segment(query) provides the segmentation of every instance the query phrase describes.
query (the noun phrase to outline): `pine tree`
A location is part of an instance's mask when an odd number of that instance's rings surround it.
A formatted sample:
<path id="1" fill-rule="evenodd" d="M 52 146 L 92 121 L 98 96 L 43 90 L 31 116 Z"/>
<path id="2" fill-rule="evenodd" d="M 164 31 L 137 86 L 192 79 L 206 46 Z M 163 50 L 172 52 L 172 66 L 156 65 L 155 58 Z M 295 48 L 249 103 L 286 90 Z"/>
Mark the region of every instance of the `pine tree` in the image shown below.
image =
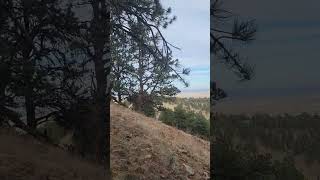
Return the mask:
<path id="1" fill-rule="evenodd" d="M 5 74 L 1 82 L 1 95 L 0 99 L 4 102 L 1 108 L 4 116 L 16 125 L 15 126 L 24 130 L 34 135 L 40 135 L 36 131 L 37 125 L 44 119 L 53 114 L 52 110 L 39 113 L 41 109 L 51 107 L 51 98 L 47 90 L 55 88 L 55 81 L 52 79 L 60 75 L 56 69 L 60 69 L 62 64 L 68 64 L 65 58 L 67 53 L 64 50 L 70 37 L 76 22 L 74 17 L 68 6 L 61 4 L 61 1 L 42 1 L 32 0 L 28 1 L 16 0 L 10 1 L 4 0 L 0 2 L 1 20 L 0 34 L 1 40 L 0 64 L 3 69 Z M 20 117 L 21 107 L 26 116 L 26 124 Z"/>

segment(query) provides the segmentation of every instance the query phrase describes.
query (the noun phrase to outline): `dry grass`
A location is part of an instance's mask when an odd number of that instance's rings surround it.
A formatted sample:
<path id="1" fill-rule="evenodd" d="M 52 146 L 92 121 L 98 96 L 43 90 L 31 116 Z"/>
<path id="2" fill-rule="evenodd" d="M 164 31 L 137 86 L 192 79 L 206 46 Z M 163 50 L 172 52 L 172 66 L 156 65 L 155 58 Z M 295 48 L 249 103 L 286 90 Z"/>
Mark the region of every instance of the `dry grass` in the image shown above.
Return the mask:
<path id="1" fill-rule="evenodd" d="M 206 92 L 186 92 L 180 93 L 176 96 L 179 97 L 185 98 L 192 97 L 197 98 L 210 97 L 210 92 L 209 90 Z"/>
<path id="2" fill-rule="evenodd" d="M 103 172 L 101 168 L 93 163 L 87 162 L 71 155 L 59 149 L 46 144 L 39 143 L 31 137 L 24 135 L 18 135 L 12 132 L 8 133 L 2 131 L 0 135 L 0 179 L 3 180 L 96 180 L 103 179 Z"/>
<path id="3" fill-rule="evenodd" d="M 143 179 L 183 179 L 206 179 L 207 174 L 209 174 L 209 142 L 203 140 L 166 125 L 160 122 L 142 115 L 120 106 L 116 105 L 112 105 L 111 109 L 112 119 L 112 152 L 111 156 L 113 169 L 114 173 L 118 176 L 122 176 L 124 174 L 133 174 Z M 193 176 L 188 176 L 188 175 L 183 164 L 190 166 L 195 172 Z"/>

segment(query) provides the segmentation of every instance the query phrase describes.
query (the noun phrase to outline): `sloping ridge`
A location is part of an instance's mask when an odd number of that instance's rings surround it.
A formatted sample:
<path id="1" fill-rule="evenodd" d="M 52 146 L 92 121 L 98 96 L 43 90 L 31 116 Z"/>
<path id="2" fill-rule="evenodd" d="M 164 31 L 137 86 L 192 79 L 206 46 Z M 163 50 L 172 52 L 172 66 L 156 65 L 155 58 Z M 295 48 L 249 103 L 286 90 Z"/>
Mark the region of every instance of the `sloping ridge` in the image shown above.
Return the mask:
<path id="1" fill-rule="evenodd" d="M 111 161 L 113 176 L 113 180 L 152 180 L 163 179 L 167 180 L 208 179 L 209 169 L 209 142 L 203 140 L 166 125 L 154 119 L 146 117 L 140 114 L 118 105 L 112 104 L 111 109 L 112 128 L 111 133 Z M 26 135 L 20 135 L 10 130 L 6 130 L 0 129 L 0 180 L 81 180 L 96 180 L 105 179 L 103 176 L 103 169 L 95 164 L 84 160 L 75 155 L 48 144 L 44 144 L 37 141 L 31 137 Z"/>
<path id="2" fill-rule="evenodd" d="M 119 177 L 129 176 L 135 179 L 134 177 L 140 177 L 139 179 L 153 180 L 154 179 L 182 180 L 189 179 L 209 179 L 209 163 L 210 155 L 209 142 L 196 137 L 148 117 L 116 104 L 111 104 L 112 127 L 111 136 L 112 151 L 111 156 L 113 170 L 115 177 Z"/>

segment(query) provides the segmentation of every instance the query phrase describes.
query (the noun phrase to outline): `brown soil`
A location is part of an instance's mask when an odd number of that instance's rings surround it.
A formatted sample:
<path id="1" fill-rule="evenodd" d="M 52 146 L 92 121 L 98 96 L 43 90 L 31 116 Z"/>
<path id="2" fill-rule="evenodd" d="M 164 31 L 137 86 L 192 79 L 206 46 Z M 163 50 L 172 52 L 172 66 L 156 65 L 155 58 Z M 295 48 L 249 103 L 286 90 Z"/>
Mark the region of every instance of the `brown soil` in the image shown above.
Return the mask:
<path id="1" fill-rule="evenodd" d="M 81 180 L 96 180 L 103 179 L 103 172 L 101 168 L 94 164 L 83 160 L 62 150 L 47 144 L 40 143 L 29 136 L 23 135 L 19 135 L 14 132 L 5 130 L 5 132 L 2 130 L 0 134 L 0 179 L 3 180 Z"/>

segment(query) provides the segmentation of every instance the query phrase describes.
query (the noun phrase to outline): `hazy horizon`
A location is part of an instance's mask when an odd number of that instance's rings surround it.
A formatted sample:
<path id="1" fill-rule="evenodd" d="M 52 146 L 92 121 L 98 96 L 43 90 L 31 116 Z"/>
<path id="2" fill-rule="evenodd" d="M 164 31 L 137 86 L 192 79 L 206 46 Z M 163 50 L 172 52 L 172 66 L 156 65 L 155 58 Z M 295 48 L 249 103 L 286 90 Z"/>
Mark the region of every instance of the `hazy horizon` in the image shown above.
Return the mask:
<path id="1" fill-rule="evenodd" d="M 210 92 L 207 90 L 202 90 L 204 91 L 198 90 L 199 91 L 195 90 L 193 91 L 182 92 L 177 95 L 177 97 L 183 97 L 188 98 L 186 97 L 202 98 L 206 97 L 209 98 L 210 96 Z"/>

